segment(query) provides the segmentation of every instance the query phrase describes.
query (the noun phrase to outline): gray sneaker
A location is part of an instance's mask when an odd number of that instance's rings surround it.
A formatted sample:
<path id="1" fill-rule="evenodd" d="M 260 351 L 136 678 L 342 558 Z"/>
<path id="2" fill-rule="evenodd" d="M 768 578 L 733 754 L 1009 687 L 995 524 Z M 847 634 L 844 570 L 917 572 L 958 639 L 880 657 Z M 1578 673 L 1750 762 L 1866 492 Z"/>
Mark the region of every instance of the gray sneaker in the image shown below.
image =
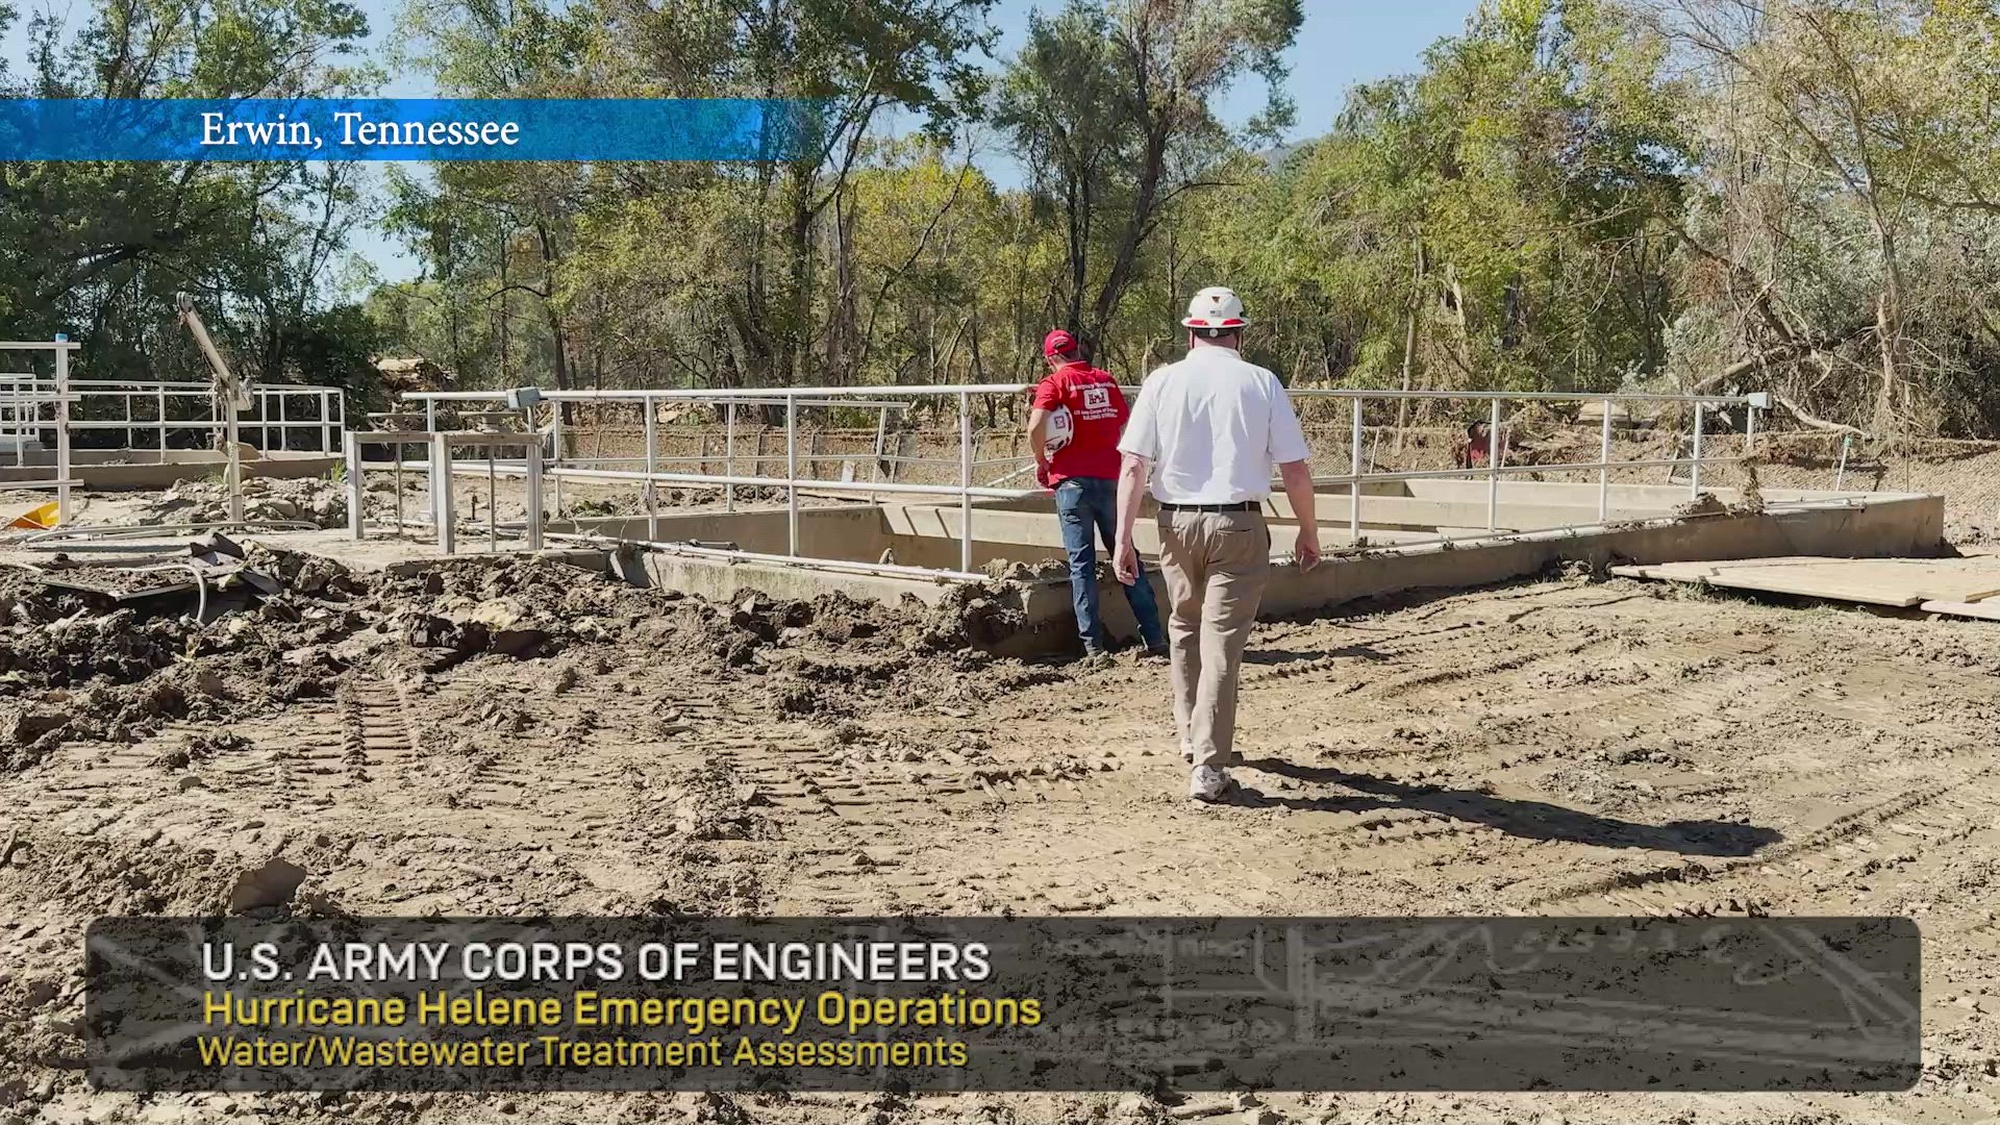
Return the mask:
<path id="1" fill-rule="evenodd" d="M 1197 766 L 1192 769 L 1189 782 L 1189 798 L 1199 801 L 1210 802 L 1221 799 L 1231 788 L 1231 780 L 1225 770 L 1205 766 Z"/>

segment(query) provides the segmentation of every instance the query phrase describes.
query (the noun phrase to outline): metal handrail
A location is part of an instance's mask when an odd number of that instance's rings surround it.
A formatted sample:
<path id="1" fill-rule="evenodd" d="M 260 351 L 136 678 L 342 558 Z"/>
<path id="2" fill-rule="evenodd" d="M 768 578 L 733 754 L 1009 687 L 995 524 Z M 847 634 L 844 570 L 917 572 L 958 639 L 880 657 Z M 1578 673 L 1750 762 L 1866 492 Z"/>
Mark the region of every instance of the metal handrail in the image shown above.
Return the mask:
<path id="1" fill-rule="evenodd" d="M 874 494 L 957 497 L 960 511 L 960 565 L 957 571 L 936 571 L 940 575 L 963 575 L 972 569 L 972 500 L 1016 500 L 1047 494 L 1045 489 L 1000 487 L 1026 470 L 1021 468 L 987 485 L 973 484 L 973 469 L 1018 464 L 1026 458 L 976 458 L 971 399 L 976 395 L 1019 395 L 1034 384 L 1006 384 L 843 387 L 541 391 L 550 424 L 537 428 L 528 409 L 530 432 L 553 443 L 551 454 L 536 470 L 554 483 L 558 513 L 563 480 L 640 484 L 645 489 L 649 541 L 660 540 L 656 486 L 719 486 L 733 512 L 736 487 L 783 488 L 787 493 L 788 553 L 759 557 L 802 561 L 798 523 L 800 491 L 842 490 Z M 1703 455 L 1704 418 L 1711 408 L 1746 408 L 1746 455 L 1755 436 L 1756 412 L 1771 405 L 1765 395 L 1697 395 L 1611 392 L 1457 391 L 1301 387 L 1288 390 L 1292 398 L 1347 400 L 1352 412 L 1349 472 L 1314 476 L 1314 485 L 1348 487 L 1350 539 L 1359 540 L 1367 484 L 1430 479 L 1482 479 L 1487 481 L 1487 532 L 1497 535 L 1500 480 L 1528 473 L 1598 473 L 1598 522 L 1609 520 L 1611 473 L 1650 468 L 1689 469 L 1689 496 L 1699 496 L 1701 468 L 1738 463 L 1742 457 Z M 1599 461 L 1509 465 L 1505 440 L 1493 441 L 1488 464 L 1476 468 L 1366 472 L 1363 465 L 1364 407 L 1369 400 L 1456 400 L 1484 402 L 1490 434 L 1506 434 L 1504 406 L 1508 401 L 1598 403 L 1604 407 L 1600 424 Z M 645 456 L 567 458 L 580 467 L 567 467 L 562 453 L 562 415 L 557 403 L 626 403 L 642 408 Z M 1613 404 L 1670 403 L 1693 405 L 1693 456 L 1612 461 Z M 909 406 L 885 401 L 892 395 L 905 399 L 956 399 L 959 435 L 958 457 L 905 457 L 886 451 L 884 437 L 888 408 Z M 658 405 L 671 402 L 700 403 L 725 412 L 724 473 L 676 471 L 692 464 L 703 468 L 713 456 L 663 456 L 658 449 Z M 806 405 L 881 408 L 875 454 L 813 452 L 800 449 L 798 410 Z M 785 405 L 783 447 L 751 456 L 757 468 L 774 458 L 784 459 L 784 476 L 739 473 L 735 421 L 740 405 Z M 821 462 L 958 465 L 957 480 L 935 484 L 895 480 L 839 481 L 800 477 L 800 457 Z M 440 404 L 506 402 L 509 391 L 410 391 L 402 401 L 423 407 L 430 431 L 436 431 Z M 867 563 L 842 563 L 842 569 L 870 570 Z M 640 465 L 634 470 L 607 468 L 612 465 Z"/>

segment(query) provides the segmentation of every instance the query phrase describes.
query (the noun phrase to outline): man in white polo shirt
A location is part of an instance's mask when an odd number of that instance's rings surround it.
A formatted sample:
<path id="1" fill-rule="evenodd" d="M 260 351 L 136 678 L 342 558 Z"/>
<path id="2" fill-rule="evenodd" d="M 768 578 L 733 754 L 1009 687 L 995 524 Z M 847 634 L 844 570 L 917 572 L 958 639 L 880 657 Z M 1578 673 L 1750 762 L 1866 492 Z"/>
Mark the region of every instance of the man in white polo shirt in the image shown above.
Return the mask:
<path id="1" fill-rule="evenodd" d="M 1276 464 L 1298 523 L 1295 554 L 1302 571 L 1318 565 L 1320 552 L 1307 447 L 1292 403 L 1274 373 L 1242 360 L 1238 348 L 1249 321 L 1235 292 L 1217 286 L 1197 293 L 1182 324 L 1189 329 L 1187 358 L 1156 370 L 1145 380 L 1122 439 L 1114 570 L 1121 582 L 1134 583 L 1139 572 L 1132 532 L 1150 470 L 1162 545 L 1161 566 L 1172 609 L 1168 625 L 1176 717 L 1184 755 L 1191 767 L 1189 796 L 1204 801 L 1221 798 L 1232 785 L 1225 768 L 1232 762 L 1239 665 L 1269 576 L 1271 540 L 1263 508 Z"/>

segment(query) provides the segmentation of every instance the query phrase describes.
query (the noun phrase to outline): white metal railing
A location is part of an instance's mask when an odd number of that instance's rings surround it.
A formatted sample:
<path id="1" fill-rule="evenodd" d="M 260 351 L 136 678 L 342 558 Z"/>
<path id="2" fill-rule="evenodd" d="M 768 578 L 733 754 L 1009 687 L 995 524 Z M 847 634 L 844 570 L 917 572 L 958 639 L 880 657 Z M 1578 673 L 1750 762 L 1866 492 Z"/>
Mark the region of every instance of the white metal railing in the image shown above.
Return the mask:
<path id="1" fill-rule="evenodd" d="M 53 379 L 44 381 L 29 377 L 11 380 L 0 393 L 0 432 L 11 437 L 17 468 L 25 468 L 26 445 L 39 440 L 41 411 L 47 407 L 56 436 L 54 476 L 46 480 L 27 479 L 8 481 L 6 487 L 26 489 L 52 488 L 57 492 L 58 524 L 66 524 L 70 516 L 70 493 L 77 481 L 71 479 L 70 408 L 75 401 L 70 384 L 69 370 L 71 355 L 79 346 L 60 333 L 51 341 L 0 341 L 0 351 L 32 353 L 52 352 Z"/>
<path id="2" fill-rule="evenodd" d="M 1032 383 L 911 387 L 830 387 L 709 390 L 581 390 L 540 392 L 540 405 L 520 412 L 527 431 L 550 445 L 535 469 L 556 488 L 556 512 L 560 514 L 562 481 L 637 484 L 645 491 L 650 542 L 660 539 L 655 485 L 721 487 L 733 511 L 736 487 L 782 488 L 787 499 L 787 554 L 753 556 L 803 564 L 830 563 L 800 554 L 799 499 L 801 491 L 956 497 L 959 509 L 960 568 L 955 572 L 841 560 L 842 569 L 906 575 L 913 571 L 940 577 L 970 578 L 972 558 L 972 503 L 974 499 L 1017 500 L 1047 494 L 1045 489 L 1003 486 L 1022 475 L 1024 458 L 978 459 L 972 405 L 976 396 L 1023 395 Z M 1350 462 L 1346 473 L 1314 475 L 1315 486 L 1347 486 L 1350 540 L 1360 540 L 1367 484 L 1432 479 L 1484 479 L 1488 535 L 1499 533 L 1498 515 L 1501 479 L 1528 473 L 1596 473 L 1598 525 L 1609 520 L 1611 474 L 1648 468 L 1687 469 L 1689 498 L 1700 495 L 1703 468 L 1737 463 L 1742 457 L 1707 455 L 1703 449 L 1704 416 L 1712 410 L 1742 408 L 1746 417 L 1744 453 L 1755 439 L 1756 412 L 1769 406 L 1766 396 L 1417 391 L 1299 388 L 1289 391 L 1294 400 L 1350 400 Z M 1485 402 L 1491 443 L 1486 465 L 1472 468 L 1378 472 L 1363 471 L 1364 410 L 1367 402 L 1429 399 Z M 819 460 L 956 464 L 956 480 L 932 483 L 891 479 L 827 480 L 800 476 L 799 409 L 831 406 L 864 407 L 881 409 L 874 455 L 818 455 Z M 1599 459 L 1560 464 L 1507 464 L 1507 404 L 1511 402 L 1602 404 Z M 565 404 L 626 404 L 641 410 L 645 455 L 614 459 L 638 468 L 601 468 L 602 459 L 565 457 L 561 408 Z M 1613 406 L 1638 403 L 1677 404 L 1693 408 L 1691 456 L 1613 461 Z M 883 448 L 890 400 L 953 400 L 959 426 L 958 458 L 897 458 Z M 659 407 L 667 402 L 716 406 L 725 416 L 724 472 L 682 471 L 677 467 L 711 458 L 660 456 L 657 440 Z M 737 407 L 744 405 L 784 408 L 784 476 L 737 472 Z M 505 403 L 509 391 L 407 392 L 402 401 L 423 405 L 427 434 L 436 432 L 440 404 Z M 990 484 L 974 484 L 975 467 L 1010 465 L 1014 470 Z M 705 548 L 708 553 L 751 560 L 752 553 Z M 526 467 L 508 466 L 497 471 L 520 475 Z M 537 410 L 547 410 L 547 423 L 537 421 Z"/>
<path id="3" fill-rule="evenodd" d="M 205 431 L 218 434 L 224 425 L 221 401 L 211 383 L 162 381 L 108 382 L 69 380 L 70 402 L 78 408 L 67 417 L 67 431 L 124 431 L 128 437 L 121 449 L 166 451 L 172 447 L 168 434 L 173 431 Z M 256 432 L 258 449 L 288 451 L 296 446 L 337 455 L 346 421 L 344 391 L 337 387 L 295 384 L 270 384 L 251 387 L 253 406 L 239 413 L 239 427 Z M 12 413 L 0 413 L 0 435 L 25 431 L 30 442 L 33 431 L 55 428 L 55 382 L 24 374 L 0 373 L 0 400 L 32 404 Z M 92 417 L 104 411 L 92 407 L 115 400 L 121 404 L 109 417 Z M 295 431 L 317 433 L 317 443 L 292 439 Z M 185 417 L 174 417 L 176 406 Z M 141 412 L 141 402 L 151 409 Z"/>

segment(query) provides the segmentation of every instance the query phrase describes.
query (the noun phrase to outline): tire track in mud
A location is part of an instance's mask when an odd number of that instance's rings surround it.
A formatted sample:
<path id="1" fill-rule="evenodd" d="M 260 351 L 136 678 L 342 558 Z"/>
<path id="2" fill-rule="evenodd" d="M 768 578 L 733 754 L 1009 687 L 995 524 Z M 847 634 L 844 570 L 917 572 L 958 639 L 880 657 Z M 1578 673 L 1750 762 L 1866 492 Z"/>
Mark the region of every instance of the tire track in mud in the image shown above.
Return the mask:
<path id="1" fill-rule="evenodd" d="M 1897 836 L 1921 840 L 1927 848 L 1935 841 L 1959 839 L 1994 827 L 2000 800 L 1979 791 L 1976 784 L 1994 775 L 1995 767 L 1989 765 L 1949 779 L 1914 785 L 1871 805 L 1847 812 L 1795 839 L 1779 842 L 1752 855 L 1708 862 L 1693 861 L 1620 872 L 1558 886 L 1534 895 L 1525 905 L 1553 914 L 1600 913 L 1609 904 L 1611 913 L 1651 915 L 1763 912 L 1798 895 L 1798 887 L 1859 855 L 1864 860 L 1889 848 Z M 1859 847 L 1848 845 L 1859 837 Z M 1668 887 L 1684 892 L 1677 896 Z"/>

